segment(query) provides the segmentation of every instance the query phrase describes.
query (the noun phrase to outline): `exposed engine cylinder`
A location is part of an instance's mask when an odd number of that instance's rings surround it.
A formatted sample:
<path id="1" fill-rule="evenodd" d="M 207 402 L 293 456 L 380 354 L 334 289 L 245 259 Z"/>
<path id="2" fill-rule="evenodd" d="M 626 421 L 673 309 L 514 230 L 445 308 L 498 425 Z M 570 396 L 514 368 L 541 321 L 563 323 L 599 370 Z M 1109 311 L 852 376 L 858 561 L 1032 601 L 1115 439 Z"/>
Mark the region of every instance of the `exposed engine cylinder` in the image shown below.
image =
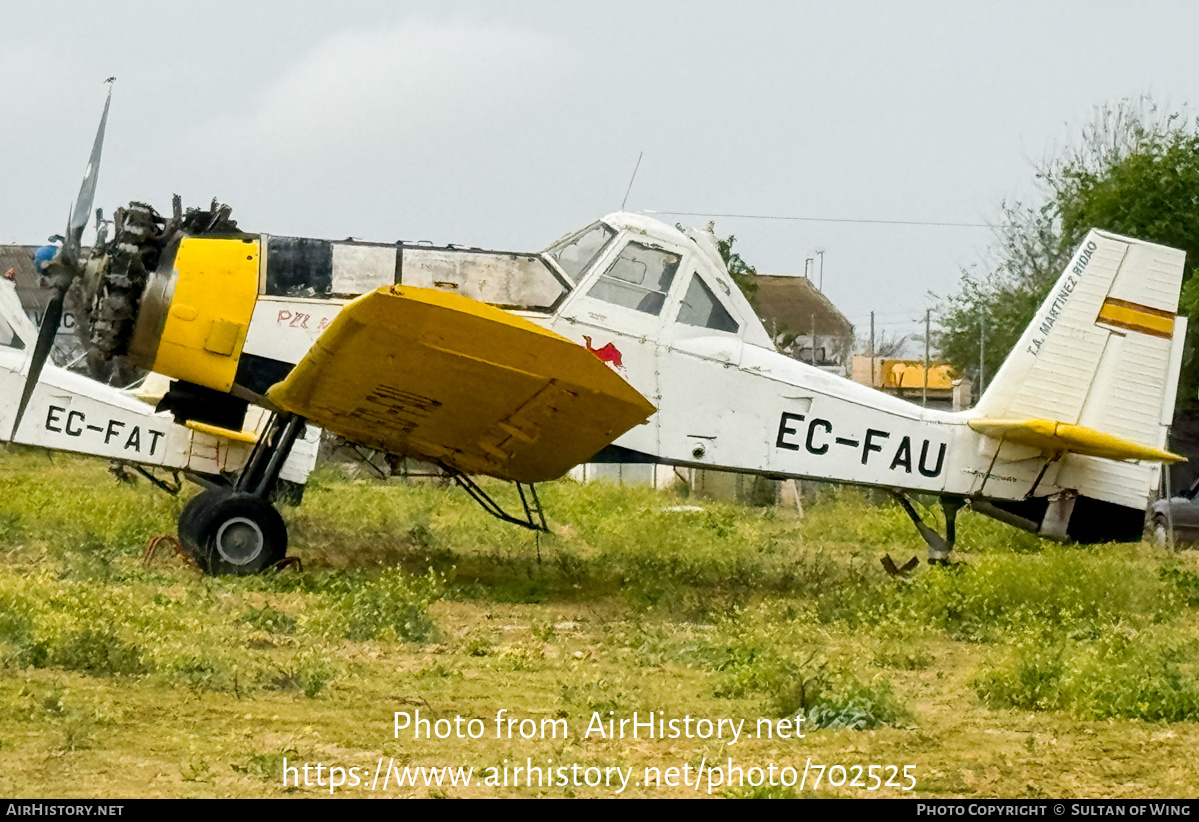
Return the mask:
<path id="1" fill-rule="evenodd" d="M 103 224 L 86 265 L 84 276 L 77 280 L 70 294 L 72 309 L 81 322 L 88 368 L 93 377 L 107 381 L 127 382 L 131 377 L 129 366 L 124 362 L 150 274 L 159 267 L 164 250 L 182 235 L 218 234 L 225 236 L 242 236 L 235 221 L 230 218 L 231 208 L 214 199 L 209 209 L 190 208 L 183 214 L 180 197 L 174 196 L 172 218 L 166 219 L 148 204 L 135 202 L 116 210 L 111 224 L 112 236 L 108 238 L 108 224 Z"/>

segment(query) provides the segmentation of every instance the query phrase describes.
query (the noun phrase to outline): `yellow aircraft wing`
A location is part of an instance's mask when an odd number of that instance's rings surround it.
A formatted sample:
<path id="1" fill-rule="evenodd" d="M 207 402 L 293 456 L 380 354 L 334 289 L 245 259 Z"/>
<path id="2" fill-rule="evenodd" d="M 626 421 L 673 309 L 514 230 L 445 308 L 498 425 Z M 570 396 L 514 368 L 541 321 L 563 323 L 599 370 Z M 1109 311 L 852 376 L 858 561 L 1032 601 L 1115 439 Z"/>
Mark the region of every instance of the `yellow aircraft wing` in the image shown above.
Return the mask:
<path id="1" fill-rule="evenodd" d="M 1021 445 L 1029 446 L 1052 452 L 1068 452 L 1114 460 L 1138 460 L 1158 462 L 1186 462 L 1186 457 L 1163 449 L 1147 446 L 1129 439 L 1087 427 L 1045 419 L 1003 420 L 995 419 L 975 419 L 968 422 L 972 429 L 990 437 Z"/>
<path id="2" fill-rule="evenodd" d="M 291 373 L 267 392 L 271 402 L 357 444 L 391 453 L 445 464 L 460 471 L 528 483 L 556 479 L 656 412 L 651 403 L 584 347 L 508 312 L 449 292 L 396 285 L 368 293 L 344 308 Z"/>

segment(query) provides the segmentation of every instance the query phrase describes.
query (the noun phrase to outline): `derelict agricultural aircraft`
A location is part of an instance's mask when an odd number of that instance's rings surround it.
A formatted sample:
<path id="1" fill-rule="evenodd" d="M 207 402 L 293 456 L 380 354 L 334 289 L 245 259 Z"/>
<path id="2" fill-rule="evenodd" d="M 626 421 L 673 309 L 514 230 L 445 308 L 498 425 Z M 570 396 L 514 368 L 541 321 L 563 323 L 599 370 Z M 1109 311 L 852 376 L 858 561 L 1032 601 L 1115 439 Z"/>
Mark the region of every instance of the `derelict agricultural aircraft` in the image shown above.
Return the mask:
<path id="1" fill-rule="evenodd" d="M 43 271 L 54 293 L 33 349 L 22 356 L 22 397 L 0 409 L 0 438 L 90 453 L 113 426 L 94 423 L 70 392 L 39 381 L 69 290 L 87 330 L 90 359 L 101 364 L 119 357 L 175 380 L 159 406 L 193 429 L 245 440 L 247 409 L 258 405 L 275 415 L 237 472 L 212 477 L 179 517 L 180 538 L 189 553 L 208 573 L 253 573 L 278 563 L 286 554 L 287 532 L 270 494 L 307 421 L 363 447 L 438 464 L 498 516 L 531 528 L 546 527 L 532 484 L 553 479 L 583 461 L 651 462 L 892 489 L 929 545 L 929 562 L 946 560 L 954 543 L 954 516 L 963 505 L 1046 536 L 1087 541 L 1137 539 L 1163 463 L 1183 458 L 1164 450 L 1181 361 L 1186 319 L 1175 316 L 1185 256 L 1181 251 L 1097 231 L 1090 232 L 974 410 L 952 413 L 918 407 L 783 356 L 730 277 L 710 233 L 677 229 L 628 212 L 610 215 L 536 253 L 281 237 L 242 232 L 223 207 L 162 217 L 141 203 L 119 210 L 83 260 L 80 237 L 90 214 L 108 108 L 107 101 L 87 172 L 61 247 Z M 484 475 L 516 482 L 524 507 L 523 518 L 504 512 L 468 476 Z M 946 514 L 944 537 L 922 521 L 906 494 L 936 495 Z M 144 452 L 109 436 L 103 444 L 131 462 L 147 461 Z"/>

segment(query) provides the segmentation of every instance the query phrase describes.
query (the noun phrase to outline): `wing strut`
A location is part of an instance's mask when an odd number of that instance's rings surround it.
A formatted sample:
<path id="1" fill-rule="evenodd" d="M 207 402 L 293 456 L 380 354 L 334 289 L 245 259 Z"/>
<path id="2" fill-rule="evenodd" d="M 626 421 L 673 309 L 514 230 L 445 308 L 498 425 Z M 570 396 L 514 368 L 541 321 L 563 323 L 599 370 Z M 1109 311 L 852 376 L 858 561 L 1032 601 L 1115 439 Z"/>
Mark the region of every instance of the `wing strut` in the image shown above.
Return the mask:
<path id="1" fill-rule="evenodd" d="M 524 511 L 523 519 L 507 512 L 468 476 L 444 464 L 439 466 L 482 507 L 484 511 L 500 520 L 534 531 L 549 532 L 540 501 L 533 484 L 527 484 L 528 494 L 523 483 L 515 483 Z"/>
<path id="2" fill-rule="evenodd" d="M 1040 471 L 1025 496 L 1025 499 L 1031 499 L 1051 466 L 1058 462 L 1066 452 L 1056 452 L 1052 457 L 1046 460 Z"/>

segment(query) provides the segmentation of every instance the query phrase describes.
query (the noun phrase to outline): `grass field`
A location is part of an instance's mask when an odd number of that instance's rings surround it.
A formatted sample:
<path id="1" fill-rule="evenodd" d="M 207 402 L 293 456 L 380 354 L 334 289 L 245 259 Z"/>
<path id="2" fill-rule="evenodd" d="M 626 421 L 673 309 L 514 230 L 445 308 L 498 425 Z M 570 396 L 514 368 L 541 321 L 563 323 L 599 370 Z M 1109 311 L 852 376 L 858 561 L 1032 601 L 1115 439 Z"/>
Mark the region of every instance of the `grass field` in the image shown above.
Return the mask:
<path id="1" fill-rule="evenodd" d="M 454 488 L 350 481 L 326 470 L 315 477 L 303 506 L 284 511 L 302 568 L 243 579 L 202 577 L 167 550 L 145 567 L 140 558 L 150 536 L 171 532 L 183 502 L 145 485 L 119 485 L 101 463 L 14 449 L 0 452 L 0 794 L 27 797 L 239 797 L 330 796 L 329 767 L 344 769 L 334 796 L 630 796 L 1187 797 L 1199 794 L 1199 558 L 1190 550 L 1171 555 L 1146 546 L 1059 547 L 966 512 L 959 525 L 960 566 L 946 569 L 921 566 L 908 581 L 888 578 L 878 561 L 887 552 L 901 562 L 924 551 L 902 511 L 844 490 L 809 503 L 804 518 L 627 488 L 561 482 L 542 489 L 553 532 L 540 538 L 490 519 Z M 596 723 L 633 717 L 677 721 L 677 738 L 600 736 Z M 402 768 L 473 766 L 471 785 L 395 785 Z M 417 713 L 449 738 L 414 739 L 411 724 L 396 734 L 394 713 Z M 719 724 L 722 738 L 700 738 L 700 719 Z M 289 767 L 310 766 L 308 786 L 301 770 L 284 786 L 284 760 Z M 614 784 L 585 784 L 598 773 Z"/>

